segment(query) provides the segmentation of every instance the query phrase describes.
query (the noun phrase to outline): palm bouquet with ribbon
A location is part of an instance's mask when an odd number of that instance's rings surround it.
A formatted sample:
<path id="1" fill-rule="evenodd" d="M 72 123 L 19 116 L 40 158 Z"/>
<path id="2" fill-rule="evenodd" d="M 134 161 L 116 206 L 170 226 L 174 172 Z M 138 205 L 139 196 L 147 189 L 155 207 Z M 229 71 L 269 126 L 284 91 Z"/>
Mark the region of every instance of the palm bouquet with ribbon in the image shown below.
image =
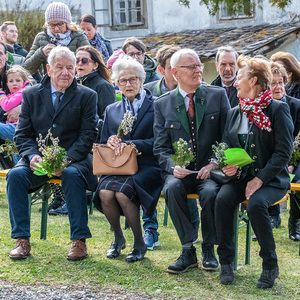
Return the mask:
<path id="1" fill-rule="evenodd" d="M 42 163 L 36 163 L 36 167 L 34 169 L 34 174 L 40 176 L 46 175 L 50 178 L 53 176 L 52 173 L 55 173 L 57 169 L 65 170 L 66 168 L 67 153 L 65 149 L 59 146 L 59 137 L 54 138 L 52 134 L 50 128 L 47 134 L 44 139 L 40 133 L 38 138 L 36 139 L 39 147 L 39 150 L 42 155 L 42 159 L 43 159 Z M 51 141 L 51 145 L 48 145 L 49 140 Z"/>

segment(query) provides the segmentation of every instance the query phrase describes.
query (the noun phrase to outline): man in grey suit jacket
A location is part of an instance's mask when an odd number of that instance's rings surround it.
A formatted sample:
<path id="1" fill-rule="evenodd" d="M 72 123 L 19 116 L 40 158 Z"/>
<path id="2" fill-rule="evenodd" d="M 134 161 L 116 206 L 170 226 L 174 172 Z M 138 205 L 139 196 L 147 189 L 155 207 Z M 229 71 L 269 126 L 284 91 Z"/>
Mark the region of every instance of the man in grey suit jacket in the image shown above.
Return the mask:
<path id="1" fill-rule="evenodd" d="M 69 213 L 70 228 L 73 245 L 68 255 L 68 260 L 80 260 L 85 258 L 87 254 L 85 239 L 91 237 L 88 223 L 86 189 L 95 189 L 97 182 L 96 176 L 92 175 L 92 160 L 90 152 L 97 133 L 96 92 L 77 84 L 75 78 L 75 54 L 65 47 L 56 47 L 50 53 L 48 58 L 47 73 L 41 83 L 26 90 L 23 94 L 23 100 L 14 138 L 15 143 L 21 157 L 20 162 L 7 174 L 7 190 L 11 228 L 11 237 L 17 240 L 16 246 L 10 253 L 10 259 L 23 259 L 29 256 L 31 248 L 29 241 L 30 233 L 30 220 L 28 208 L 28 191 L 42 185 L 49 180 L 48 175 L 38 176 L 33 173 L 33 169 L 38 162 L 42 162 L 42 158 L 37 141 L 40 133 L 44 138 L 50 128 L 53 137 L 59 137 L 59 145 L 67 150 L 66 170 L 57 169 L 53 175 L 62 179 L 62 187 L 64 191 Z"/>
<path id="2" fill-rule="evenodd" d="M 187 203 L 187 194 L 197 192 L 199 196 L 199 201 L 202 208 L 201 216 L 202 240 L 202 268 L 206 270 L 217 270 L 218 263 L 213 250 L 216 242 L 216 235 L 214 221 L 214 201 L 219 187 L 214 181 L 210 180 L 210 170 L 219 168 L 217 164 L 209 161 L 212 155 L 212 145 L 221 140 L 227 113 L 230 106 L 224 89 L 202 84 L 203 65 L 196 53 L 190 49 L 183 49 L 176 52 L 171 59 L 172 72 L 179 84 L 176 89 L 162 96 L 155 101 L 154 140 L 154 152 L 164 172 L 165 186 L 164 191 L 171 218 L 183 247 L 181 256 L 166 270 L 171 273 L 178 273 L 185 272 L 190 268 L 198 266 L 196 250 L 192 243 L 193 238 L 197 235 L 197 230 L 191 219 L 191 215 Z M 185 140 L 194 153 L 195 161 L 185 168 L 197 172 L 192 174 L 175 167 L 170 155 L 176 152 L 172 144 L 180 139 Z"/>

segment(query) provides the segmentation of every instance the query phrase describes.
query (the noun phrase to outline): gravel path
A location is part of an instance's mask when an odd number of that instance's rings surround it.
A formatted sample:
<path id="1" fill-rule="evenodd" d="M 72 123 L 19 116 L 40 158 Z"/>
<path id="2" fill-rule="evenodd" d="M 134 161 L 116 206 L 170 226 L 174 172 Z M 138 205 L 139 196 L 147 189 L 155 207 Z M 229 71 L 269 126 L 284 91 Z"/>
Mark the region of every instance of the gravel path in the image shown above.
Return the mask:
<path id="1" fill-rule="evenodd" d="M 86 288 L 76 289 L 75 287 L 69 286 L 54 287 L 44 286 L 27 285 L 17 284 L 0 281 L 0 299 L 11 300 L 69 300 L 75 300 L 79 299 L 84 300 L 99 300 L 97 299 L 106 300 L 118 299 L 125 300 L 157 300 L 163 298 L 153 298 L 146 294 L 127 293 L 125 290 L 120 292 L 106 291 L 96 291 Z"/>

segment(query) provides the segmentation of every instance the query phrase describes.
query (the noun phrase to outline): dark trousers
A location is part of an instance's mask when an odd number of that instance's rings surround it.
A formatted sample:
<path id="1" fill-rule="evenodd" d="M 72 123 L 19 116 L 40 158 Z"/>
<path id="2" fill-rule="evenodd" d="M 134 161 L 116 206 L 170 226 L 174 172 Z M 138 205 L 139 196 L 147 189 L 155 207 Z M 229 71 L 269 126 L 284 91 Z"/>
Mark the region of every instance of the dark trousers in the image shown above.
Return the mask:
<path id="1" fill-rule="evenodd" d="M 231 182 L 222 186 L 216 198 L 215 205 L 215 218 L 217 236 L 219 244 L 217 251 L 219 256 L 219 260 L 221 264 L 229 264 L 233 262 L 235 249 L 233 241 L 234 229 L 234 210 L 239 203 L 245 200 L 245 191 L 247 183 L 254 177 L 252 175 L 248 175 L 241 182 Z M 277 265 L 277 256 L 275 250 L 275 244 L 268 211 L 268 207 L 281 199 L 286 193 L 287 189 L 280 189 L 268 186 L 263 186 L 250 197 L 247 207 L 247 211 L 253 230 L 257 237 L 261 249 L 259 254 L 263 260 L 263 269 L 274 269 Z"/>
<path id="2" fill-rule="evenodd" d="M 12 169 L 7 176 L 7 193 L 11 226 L 11 238 L 30 237 L 30 223 L 28 201 L 28 193 L 29 189 L 33 189 L 42 185 L 50 179 L 46 176 L 38 176 L 34 174 L 28 166 L 19 166 Z M 68 215 L 70 223 L 71 235 L 71 240 L 74 240 L 84 238 L 90 238 L 91 234 L 88 225 L 87 201 L 86 192 L 86 184 L 84 179 L 78 170 L 74 167 L 70 166 L 65 170 L 60 178 L 62 181 L 62 188 L 65 193 L 65 197 L 68 210 Z"/>
<path id="3" fill-rule="evenodd" d="M 290 217 L 292 222 L 294 222 L 298 219 L 300 219 L 300 211 L 298 206 L 299 205 L 300 207 L 300 192 L 295 192 L 297 193 L 292 193 L 290 196 Z M 295 167 L 294 172 L 295 176 L 293 180 L 293 182 L 300 183 L 300 164 L 299 164 Z M 297 204 L 298 202 L 298 205 Z"/>
<path id="4" fill-rule="evenodd" d="M 176 230 L 182 245 L 192 241 L 197 236 L 198 232 L 197 222 L 192 218 L 187 199 L 187 194 L 196 192 L 199 196 L 199 202 L 202 209 L 201 214 L 201 225 L 203 242 L 212 245 L 216 243 L 216 234 L 214 220 L 214 206 L 215 198 L 219 189 L 218 184 L 209 179 L 204 180 L 196 179 L 196 174 L 192 174 L 180 179 L 176 178 L 170 174 L 165 177 L 165 197 L 171 218 Z"/>

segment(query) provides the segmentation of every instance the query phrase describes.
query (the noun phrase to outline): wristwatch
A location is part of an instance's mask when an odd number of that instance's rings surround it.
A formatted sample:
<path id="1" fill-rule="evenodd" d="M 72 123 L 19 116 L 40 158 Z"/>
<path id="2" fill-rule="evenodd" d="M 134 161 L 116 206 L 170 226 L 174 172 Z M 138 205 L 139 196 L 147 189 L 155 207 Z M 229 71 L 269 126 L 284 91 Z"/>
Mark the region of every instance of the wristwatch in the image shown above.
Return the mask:
<path id="1" fill-rule="evenodd" d="M 67 157 L 67 163 L 66 167 L 70 166 L 71 164 L 75 162 L 75 159 L 71 157 Z"/>

